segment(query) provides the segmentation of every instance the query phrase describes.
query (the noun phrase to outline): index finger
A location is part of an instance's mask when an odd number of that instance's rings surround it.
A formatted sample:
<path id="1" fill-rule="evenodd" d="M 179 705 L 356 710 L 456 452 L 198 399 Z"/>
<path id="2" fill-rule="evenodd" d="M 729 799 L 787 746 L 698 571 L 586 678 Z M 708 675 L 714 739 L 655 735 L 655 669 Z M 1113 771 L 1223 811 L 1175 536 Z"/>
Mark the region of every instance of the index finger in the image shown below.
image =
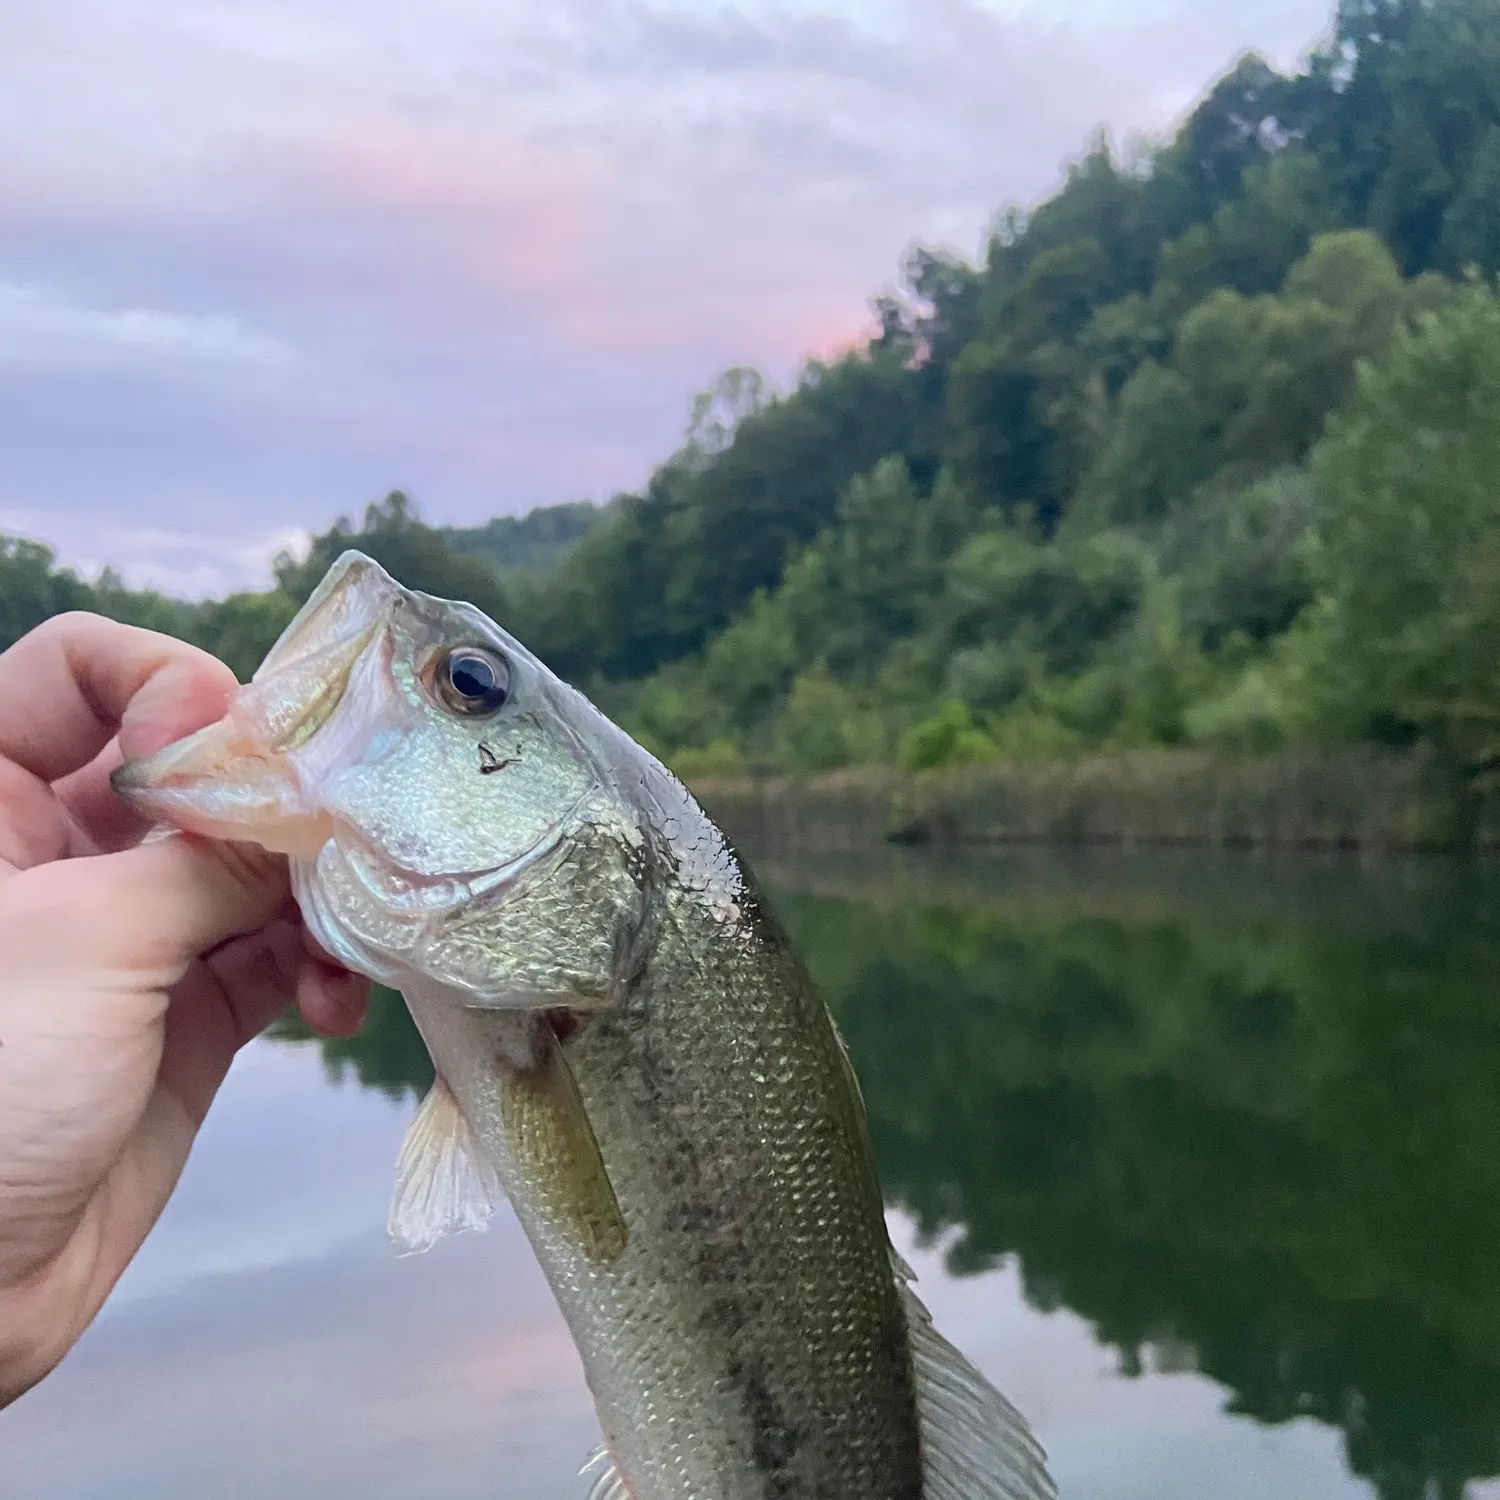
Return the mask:
<path id="1" fill-rule="evenodd" d="M 92 762 L 129 720 L 132 753 L 147 753 L 223 714 L 236 685 L 230 670 L 204 651 L 158 633 L 84 613 L 68 613 L 44 622 L 0 656 L 0 754 L 49 784 Z"/>

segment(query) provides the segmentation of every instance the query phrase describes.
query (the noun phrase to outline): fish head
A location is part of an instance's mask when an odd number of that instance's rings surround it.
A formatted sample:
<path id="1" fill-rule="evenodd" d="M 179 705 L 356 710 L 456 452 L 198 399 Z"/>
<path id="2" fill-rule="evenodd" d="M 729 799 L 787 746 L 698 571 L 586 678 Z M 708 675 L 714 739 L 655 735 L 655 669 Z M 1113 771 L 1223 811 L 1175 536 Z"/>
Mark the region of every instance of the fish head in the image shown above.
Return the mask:
<path id="1" fill-rule="evenodd" d="M 620 963 L 621 928 L 637 923 L 642 906 L 643 776 L 629 774 L 629 762 L 647 757 L 512 637 L 475 607 L 405 589 L 371 559 L 351 551 L 339 559 L 219 722 L 115 773 L 114 787 L 134 806 L 163 822 L 203 836 L 255 842 L 291 857 L 294 889 L 313 933 L 337 959 L 388 984 L 451 991 L 469 1003 L 532 1005 L 608 994 Z"/>

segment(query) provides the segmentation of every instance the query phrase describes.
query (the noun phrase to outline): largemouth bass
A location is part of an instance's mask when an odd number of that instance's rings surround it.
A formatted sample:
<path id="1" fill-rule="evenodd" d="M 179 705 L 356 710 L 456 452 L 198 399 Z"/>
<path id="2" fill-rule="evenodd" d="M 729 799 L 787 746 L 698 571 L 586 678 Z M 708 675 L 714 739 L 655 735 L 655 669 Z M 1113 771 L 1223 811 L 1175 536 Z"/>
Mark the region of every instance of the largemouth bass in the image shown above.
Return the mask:
<path id="1" fill-rule="evenodd" d="M 504 1194 L 527 1232 L 577 1345 L 604 1432 L 593 1500 L 1045 1500 L 1056 1493 L 1026 1422 L 933 1327 L 890 1246 L 856 1079 L 824 1004 L 733 849 L 671 774 L 479 610 L 404 589 L 369 559 L 349 552 L 336 564 L 219 723 L 116 774 L 120 793 L 158 818 L 200 835 L 256 842 L 289 855 L 296 898 L 317 941 L 348 966 L 403 992 L 438 1073 L 401 1149 L 389 1227 L 399 1246 L 419 1250 L 450 1229 L 480 1226 Z"/>

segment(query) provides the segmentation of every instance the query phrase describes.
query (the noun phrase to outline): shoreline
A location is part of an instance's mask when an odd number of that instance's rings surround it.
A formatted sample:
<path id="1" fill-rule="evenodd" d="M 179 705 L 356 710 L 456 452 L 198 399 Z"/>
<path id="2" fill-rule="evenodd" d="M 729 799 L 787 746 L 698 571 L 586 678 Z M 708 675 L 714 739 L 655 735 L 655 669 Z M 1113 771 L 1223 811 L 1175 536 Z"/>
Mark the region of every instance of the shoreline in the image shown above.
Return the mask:
<path id="1" fill-rule="evenodd" d="M 986 763 L 912 775 L 887 767 L 862 767 L 816 775 L 694 779 L 692 791 L 731 838 L 753 844 L 852 851 L 893 844 L 933 847 L 1159 847 L 1391 853 L 1500 850 L 1500 802 L 1493 798 L 1477 806 L 1463 836 L 1453 800 L 1436 777 L 1429 756 L 1358 748 L 1291 750 L 1257 757 L 1196 749 L 1149 749 L 1047 763 Z"/>

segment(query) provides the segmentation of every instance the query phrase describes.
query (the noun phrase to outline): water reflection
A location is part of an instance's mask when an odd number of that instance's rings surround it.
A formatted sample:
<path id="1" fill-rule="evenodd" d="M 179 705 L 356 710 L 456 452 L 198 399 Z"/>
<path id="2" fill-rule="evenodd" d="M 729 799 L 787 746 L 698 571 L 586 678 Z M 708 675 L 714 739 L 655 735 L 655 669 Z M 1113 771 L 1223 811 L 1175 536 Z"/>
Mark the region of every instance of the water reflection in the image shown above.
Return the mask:
<path id="1" fill-rule="evenodd" d="M 1231 1412 L 1270 1425 L 1309 1416 L 1342 1431 L 1347 1464 L 1386 1500 L 1459 1500 L 1468 1481 L 1500 1472 L 1500 888 L 1495 872 L 1431 864 L 1263 866 L 1248 859 L 1012 857 L 940 866 L 896 855 L 881 867 L 761 863 L 778 906 L 835 1009 L 864 1084 L 886 1191 L 931 1236 L 949 1234 L 948 1269 L 965 1275 L 1015 1255 L 1029 1303 L 1082 1316 L 1127 1373 L 1196 1369 L 1229 1388 Z M 328 1066 L 391 1093 L 426 1088 L 427 1059 L 398 1002 L 385 1000 L 362 1039 L 324 1046 Z"/>

